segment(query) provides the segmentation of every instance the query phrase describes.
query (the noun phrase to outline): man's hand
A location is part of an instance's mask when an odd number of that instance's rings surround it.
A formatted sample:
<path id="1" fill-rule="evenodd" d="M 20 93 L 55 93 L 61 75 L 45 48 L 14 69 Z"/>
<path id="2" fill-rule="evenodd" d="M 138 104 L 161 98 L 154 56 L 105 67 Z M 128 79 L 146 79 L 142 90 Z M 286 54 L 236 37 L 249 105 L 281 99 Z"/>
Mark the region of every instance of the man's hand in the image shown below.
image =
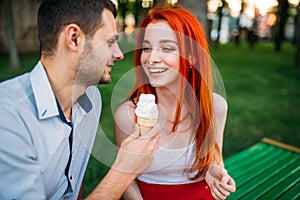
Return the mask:
<path id="1" fill-rule="evenodd" d="M 92 199 L 90 200 L 99 199 L 104 199 L 115 200 L 120 199 L 122 195 L 128 187 L 129 185 L 133 183 L 136 177 L 141 173 L 145 171 L 151 164 L 158 146 L 159 134 L 158 136 L 159 129 L 159 125 L 156 125 L 148 134 L 142 137 L 139 137 L 140 132 L 138 127 L 136 127 L 132 134 L 122 141 L 120 148 L 118 152 L 117 157 L 112 167 L 104 178 L 101 182 L 96 188 L 86 199 Z"/>
<path id="2" fill-rule="evenodd" d="M 151 164 L 158 146 L 159 134 L 158 136 L 159 128 L 158 122 L 157 125 L 143 137 L 139 137 L 140 133 L 137 125 L 133 133 L 125 139 L 121 143 L 116 160 L 112 168 L 119 171 L 128 173 L 132 173 L 137 176 L 146 170 Z"/>

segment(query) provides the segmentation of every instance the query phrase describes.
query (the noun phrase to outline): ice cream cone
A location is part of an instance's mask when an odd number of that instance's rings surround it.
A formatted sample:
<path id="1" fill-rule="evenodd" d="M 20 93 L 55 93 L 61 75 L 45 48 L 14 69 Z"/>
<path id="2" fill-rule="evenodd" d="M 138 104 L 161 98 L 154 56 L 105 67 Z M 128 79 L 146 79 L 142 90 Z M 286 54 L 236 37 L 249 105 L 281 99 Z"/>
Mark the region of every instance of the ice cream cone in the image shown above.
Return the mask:
<path id="1" fill-rule="evenodd" d="M 158 115 L 158 110 L 157 106 L 155 102 L 155 96 L 152 94 L 141 94 L 138 101 L 137 106 L 135 110 L 135 113 L 137 117 L 137 124 L 139 125 L 140 129 L 141 136 L 142 136 L 148 133 L 149 130 L 157 123 Z"/>
<path id="2" fill-rule="evenodd" d="M 140 128 L 140 132 L 141 136 L 143 136 L 147 134 L 155 125 L 157 123 L 157 119 L 145 118 L 138 117 L 137 120 L 137 124 L 138 124 Z"/>

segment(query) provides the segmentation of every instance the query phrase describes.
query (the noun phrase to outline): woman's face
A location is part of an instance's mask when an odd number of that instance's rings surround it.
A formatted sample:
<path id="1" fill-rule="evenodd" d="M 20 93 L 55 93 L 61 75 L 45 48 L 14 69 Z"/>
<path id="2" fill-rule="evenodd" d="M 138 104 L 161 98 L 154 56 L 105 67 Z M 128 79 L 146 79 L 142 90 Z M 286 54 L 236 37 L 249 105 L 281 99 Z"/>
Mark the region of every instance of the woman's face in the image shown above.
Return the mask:
<path id="1" fill-rule="evenodd" d="M 177 89 L 178 80 L 180 75 L 178 71 L 180 66 L 179 48 L 177 39 L 175 33 L 171 28 L 166 21 L 159 21 L 157 22 L 148 24 L 145 30 L 145 34 L 143 42 L 143 48 L 140 60 L 144 70 L 148 77 L 151 85 L 154 87 L 167 87 L 170 89 Z"/>

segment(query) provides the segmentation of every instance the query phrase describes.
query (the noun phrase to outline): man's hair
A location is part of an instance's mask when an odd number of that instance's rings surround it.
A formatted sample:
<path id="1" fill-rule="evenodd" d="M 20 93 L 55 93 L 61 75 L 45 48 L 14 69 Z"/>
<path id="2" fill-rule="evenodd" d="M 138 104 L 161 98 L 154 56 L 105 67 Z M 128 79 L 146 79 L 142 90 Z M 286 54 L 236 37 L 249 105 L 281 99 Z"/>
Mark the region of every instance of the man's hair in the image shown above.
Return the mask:
<path id="1" fill-rule="evenodd" d="M 102 13 L 105 8 L 109 10 L 113 13 L 114 17 L 116 17 L 117 13 L 115 6 L 110 0 L 42 0 L 41 4 L 38 11 L 38 37 L 40 44 L 40 54 L 42 52 L 48 56 L 53 55 L 56 48 L 59 34 L 62 29 L 66 26 L 72 23 L 77 24 L 87 36 L 92 36 L 98 29 L 102 24 L 102 18 L 101 20 Z"/>

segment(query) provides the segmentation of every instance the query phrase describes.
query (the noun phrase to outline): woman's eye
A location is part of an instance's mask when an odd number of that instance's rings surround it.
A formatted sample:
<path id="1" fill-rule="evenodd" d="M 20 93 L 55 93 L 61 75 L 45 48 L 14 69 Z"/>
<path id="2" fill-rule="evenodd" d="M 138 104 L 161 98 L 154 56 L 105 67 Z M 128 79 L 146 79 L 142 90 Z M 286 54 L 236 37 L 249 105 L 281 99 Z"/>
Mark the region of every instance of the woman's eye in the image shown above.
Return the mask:
<path id="1" fill-rule="evenodd" d="M 162 48 L 162 52 L 168 53 L 169 52 L 175 51 L 175 48 L 171 47 L 162 47 L 161 50 Z"/>
<path id="2" fill-rule="evenodd" d="M 143 46 L 142 51 L 146 52 L 150 52 L 151 50 L 151 48 L 149 47 L 144 47 Z"/>

